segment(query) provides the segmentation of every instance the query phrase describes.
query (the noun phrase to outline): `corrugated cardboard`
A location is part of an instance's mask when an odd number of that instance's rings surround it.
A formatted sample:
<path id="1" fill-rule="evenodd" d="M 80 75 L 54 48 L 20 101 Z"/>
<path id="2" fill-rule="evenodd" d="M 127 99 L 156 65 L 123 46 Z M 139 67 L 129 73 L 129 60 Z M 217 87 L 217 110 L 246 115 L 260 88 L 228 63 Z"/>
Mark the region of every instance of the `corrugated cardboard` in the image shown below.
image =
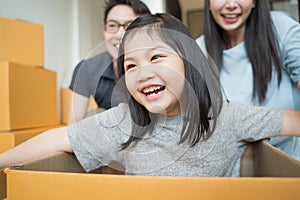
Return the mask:
<path id="1" fill-rule="evenodd" d="M 252 171 L 253 176 L 264 176 L 264 178 L 253 177 L 231 178 L 212 178 L 190 177 L 153 177 L 112 175 L 94 174 L 84 174 L 82 168 L 76 159 L 73 154 L 61 153 L 42 159 L 21 165 L 5 169 L 5 173 L 7 176 L 7 196 L 9 200 L 22 199 L 22 200 L 55 199 L 99 199 L 150 200 L 155 199 L 160 200 L 195 199 L 207 200 L 215 199 L 246 200 L 261 199 L 284 200 L 282 199 L 294 200 L 299 199 L 300 195 L 299 184 L 300 186 L 300 178 L 286 178 L 290 176 L 300 177 L 300 164 L 290 157 L 285 154 L 279 152 L 265 142 L 258 142 L 250 145 L 246 153 L 247 158 L 241 161 L 251 163 L 250 168 L 242 171 Z M 241 164 L 242 168 L 247 168 L 249 165 Z M 277 162 L 285 162 L 285 164 L 279 163 Z M 101 170 L 97 172 L 104 173 Z"/>
<path id="2" fill-rule="evenodd" d="M 35 136 L 47 130 L 48 130 L 55 128 L 64 126 L 62 125 L 56 125 L 54 126 L 49 126 L 37 128 L 27 129 L 25 129 L 13 131 L 0 132 L 0 153 L 10 149 L 20 144 L 34 136 Z"/>
<path id="3" fill-rule="evenodd" d="M 2 200 L 6 198 L 6 189 L 7 191 L 6 187 L 7 183 L 6 185 L 6 173 L 5 175 L 4 171 L 0 171 L 0 199 Z"/>
<path id="4" fill-rule="evenodd" d="M 4 131 L 28 128 L 56 125 L 59 124 L 58 116 L 57 95 L 56 73 L 45 69 L 28 66 L 7 61 L 0 61 L 0 130 Z"/>
<path id="5" fill-rule="evenodd" d="M 71 108 L 72 92 L 69 88 L 61 88 L 61 123 L 64 124 L 68 124 L 69 118 L 69 113 Z M 94 96 L 90 96 L 89 103 L 87 111 L 88 112 L 98 108 L 98 106 L 93 97 Z"/>
<path id="6" fill-rule="evenodd" d="M 1 35 L 0 40 L 0 60 L 9 60 L 20 63 L 30 65 L 44 66 L 44 45 L 43 26 L 41 25 L 28 22 L 0 17 L 0 31 Z"/>
<path id="7" fill-rule="evenodd" d="M 241 176 L 248 177 L 254 177 L 252 176 L 259 177 L 300 177 L 300 162 L 294 158 L 281 151 L 269 144 L 266 140 L 262 142 L 256 142 L 248 146 L 244 153 L 242 157 L 241 164 Z"/>

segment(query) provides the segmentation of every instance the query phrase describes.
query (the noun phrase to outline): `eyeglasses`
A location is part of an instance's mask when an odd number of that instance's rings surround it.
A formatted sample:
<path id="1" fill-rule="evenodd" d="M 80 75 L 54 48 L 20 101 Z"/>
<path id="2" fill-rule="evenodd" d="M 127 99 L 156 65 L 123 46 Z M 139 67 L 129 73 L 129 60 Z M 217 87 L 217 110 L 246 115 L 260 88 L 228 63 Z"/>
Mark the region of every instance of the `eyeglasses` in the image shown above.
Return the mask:
<path id="1" fill-rule="evenodd" d="M 116 21 L 110 21 L 106 23 L 105 28 L 107 32 L 112 33 L 117 33 L 119 30 L 121 26 L 122 28 L 123 26 L 124 30 L 126 30 L 132 21 L 127 22 L 123 24 L 121 24 Z"/>

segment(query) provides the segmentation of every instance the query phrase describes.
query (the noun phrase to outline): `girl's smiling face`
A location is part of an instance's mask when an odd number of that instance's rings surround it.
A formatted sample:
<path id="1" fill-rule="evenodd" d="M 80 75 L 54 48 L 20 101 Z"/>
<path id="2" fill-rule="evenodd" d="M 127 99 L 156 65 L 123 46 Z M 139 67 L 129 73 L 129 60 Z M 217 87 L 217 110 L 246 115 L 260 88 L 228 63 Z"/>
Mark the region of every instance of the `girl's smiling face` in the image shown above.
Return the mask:
<path id="1" fill-rule="evenodd" d="M 148 36 L 146 31 L 141 31 L 132 36 L 134 37 L 126 40 L 124 47 L 124 65 L 126 86 L 133 97 L 150 112 L 168 116 L 177 115 L 181 113 L 180 101 L 185 82 L 184 65 L 182 58 L 170 47 L 163 42 L 157 37 L 154 39 Z"/>

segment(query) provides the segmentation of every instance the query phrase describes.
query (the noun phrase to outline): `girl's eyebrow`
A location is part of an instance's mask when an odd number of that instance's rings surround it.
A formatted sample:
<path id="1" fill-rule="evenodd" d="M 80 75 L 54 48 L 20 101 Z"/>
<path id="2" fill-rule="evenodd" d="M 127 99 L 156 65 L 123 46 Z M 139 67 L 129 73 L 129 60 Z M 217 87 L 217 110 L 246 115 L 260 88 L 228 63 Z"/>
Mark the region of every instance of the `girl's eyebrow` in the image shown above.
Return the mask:
<path id="1" fill-rule="evenodd" d="M 166 47 L 165 46 L 157 45 L 159 46 L 152 47 L 148 47 L 148 48 L 146 52 L 144 53 L 146 54 L 156 50 L 162 50 L 160 49 L 166 50 Z M 126 57 L 126 59 L 124 59 L 124 63 L 126 61 L 131 61 L 135 59 L 132 57 Z M 130 51 L 132 52 L 137 51 L 141 49 L 147 48 L 147 47 L 143 47 L 145 48 L 135 49 L 134 51 Z"/>

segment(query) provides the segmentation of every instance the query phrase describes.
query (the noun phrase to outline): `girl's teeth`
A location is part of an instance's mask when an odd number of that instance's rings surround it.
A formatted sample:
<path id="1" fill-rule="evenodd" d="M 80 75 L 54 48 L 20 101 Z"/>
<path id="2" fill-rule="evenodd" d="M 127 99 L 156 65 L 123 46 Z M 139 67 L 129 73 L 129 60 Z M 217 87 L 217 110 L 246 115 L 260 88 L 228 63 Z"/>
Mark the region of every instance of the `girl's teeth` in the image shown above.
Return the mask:
<path id="1" fill-rule="evenodd" d="M 146 96 L 151 96 L 149 97 L 157 95 L 162 93 L 162 91 L 157 92 L 159 93 L 151 93 L 148 95 Z"/>
<path id="2" fill-rule="evenodd" d="M 147 93 L 152 92 L 161 88 L 159 86 L 155 88 L 146 89 L 142 92 Z"/>

